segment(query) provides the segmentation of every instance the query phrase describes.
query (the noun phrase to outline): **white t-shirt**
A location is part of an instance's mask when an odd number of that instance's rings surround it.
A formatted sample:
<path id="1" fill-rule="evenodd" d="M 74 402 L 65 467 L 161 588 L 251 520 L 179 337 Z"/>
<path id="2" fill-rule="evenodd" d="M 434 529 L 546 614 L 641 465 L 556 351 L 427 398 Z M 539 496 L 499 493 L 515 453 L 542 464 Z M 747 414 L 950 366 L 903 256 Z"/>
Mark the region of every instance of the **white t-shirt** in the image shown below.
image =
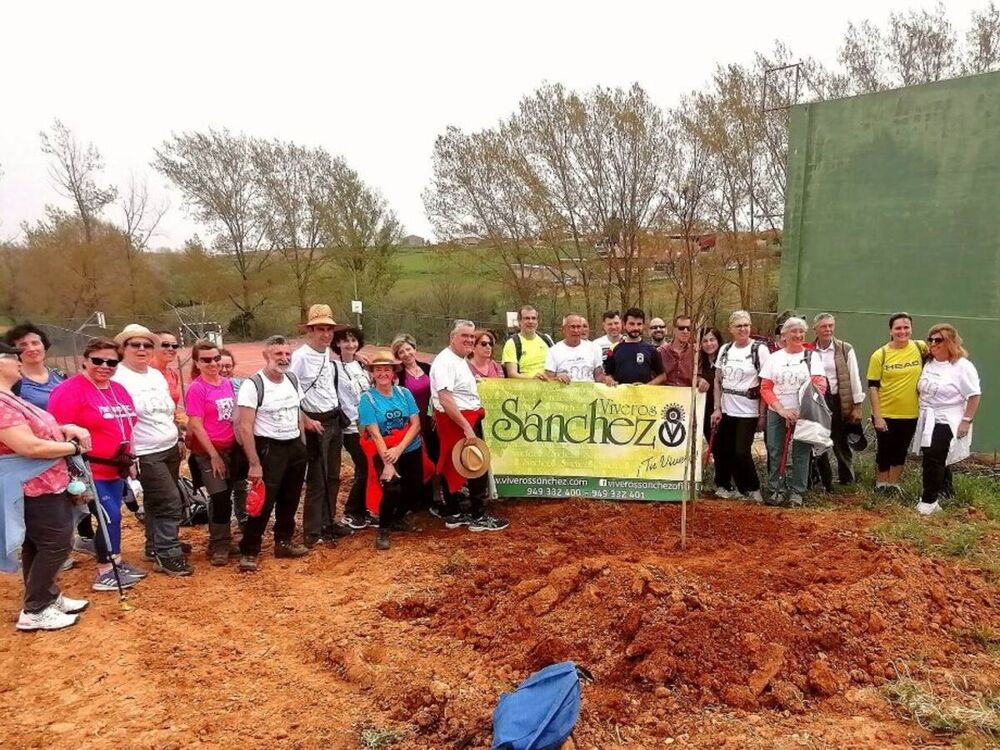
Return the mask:
<path id="1" fill-rule="evenodd" d="M 602 366 L 602 351 L 598 343 L 583 340 L 575 347 L 568 346 L 564 340 L 557 343 L 549 349 L 546 357 L 545 370 L 557 374 L 568 374 L 573 382 L 594 382 L 594 371 Z"/>
<path id="2" fill-rule="evenodd" d="M 824 371 L 821 357 L 814 352 L 803 351 L 790 355 L 784 348 L 772 353 L 761 366 L 760 378 L 771 380 L 774 384 L 774 392 L 784 408 L 799 409 L 799 390 L 813 375 L 823 377 Z M 806 368 L 805 359 L 807 352 L 810 356 L 810 368 Z"/>
<path id="3" fill-rule="evenodd" d="M 317 351 L 307 344 L 297 348 L 291 355 L 290 369 L 298 378 L 304 397 L 302 403 L 303 410 L 314 413 L 323 413 L 331 411 L 339 407 L 339 400 L 334 383 L 334 366 L 330 358 L 331 352 L 329 348 L 322 352 Z"/>
<path id="4" fill-rule="evenodd" d="M 720 352 L 715 365 L 721 374 L 721 385 L 724 391 L 721 397 L 721 409 L 724 414 L 735 417 L 758 417 L 760 400 L 749 399 L 745 396 L 725 393 L 725 390 L 744 392 L 759 385 L 759 376 L 754 364 L 752 353 L 754 342 L 750 341 L 740 349 L 734 344 L 725 344 Z M 762 370 L 769 357 L 770 352 L 765 344 L 757 344 L 757 357 Z M 724 357 L 726 364 L 721 364 Z"/>
<path id="5" fill-rule="evenodd" d="M 444 411 L 438 397 L 439 391 L 447 390 L 454 396 L 457 407 L 461 410 L 476 410 L 482 406 L 478 393 L 477 383 L 467 360 L 455 354 L 449 347 L 445 349 L 436 356 L 431 366 L 430 375 L 431 400 L 435 411 Z"/>
<path id="6" fill-rule="evenodd" d="M 955 433 L 963 417 L 967 400 L 972 396 L 981 395 L 981 387 L 978 372 L 972 363 L 966 358 L 961 358 L 954 363 L 932 359 L 925 364 L 917 386 L 921 409 L 930 408 L 934 410 L 936 424 L 950 424 Z"/>
<path id="7" fill-rule="evenodd" d="M 820 348 L 819 343 L 815 345 L 814 350 L 822 359 L 825 375 L 827 379 L 831 393 L 835 394 L 839 392 L 839 381 L 836 369 L 835 350 L 833 340 L 826 349 Z M 852 346 L 846 355 L 846 363 L 851 382 L 850 386 L 854 404 L 861 404 L 865 398 L 865 391 L 861 383 L 855 351 Z"/>
<path id="8" fill-rule="evenodd" d="M 241 385 L 236 404 L 241 407 L 248 407 L 256 410 L 253 431 L 253 435 L 280 440 L 290 440 L 300 436 L 299 413 L 302 396 L 301 385 L 297 390 L 288 377 L 284 377 L 281 383 L 274 383 L 261 369 L 259 373 L 264 386 L 264 397 L 259 409 L 257 388 L 252 378 L 247 378 Z"/>
<path id="9" fill-rule="evenodd" d="M 148 455 L 170 449 L 178 442 L 178 430 L 174 420 L 176 406 L 171 396 L 166 379 L 160 371 L 150 365 L 144 373 L 135 372 L 122 363 L 116 370 L 112 378 L 127 390 L 133 401 L 138 418 L 133 430 L 133 448 L 137 456 Z"/>
<path id="10" fill-rule="evenodd" d="M 367 371 L 356 361 L 345 363 L 338 361 L 332 363 L 338 370 L 339 375 L 337 379 L 338 395 L 341 407 L 345 415 L 351 420 L 351 424 L 342 431 L 346 434 L 358 434 L 358 412 L 359 403 L 362 393 L 371 387 L 371 381 Z"/>
<path id="11" fill-rule="evenodd" d="M 604 335 L 593 341 L 592 343 L 598 347 L 602 357 L 602 361 L 605 360 L 617 345 L 624 338 L 620 337 L 618 342 L 613 342 L 608 335 Z"/>

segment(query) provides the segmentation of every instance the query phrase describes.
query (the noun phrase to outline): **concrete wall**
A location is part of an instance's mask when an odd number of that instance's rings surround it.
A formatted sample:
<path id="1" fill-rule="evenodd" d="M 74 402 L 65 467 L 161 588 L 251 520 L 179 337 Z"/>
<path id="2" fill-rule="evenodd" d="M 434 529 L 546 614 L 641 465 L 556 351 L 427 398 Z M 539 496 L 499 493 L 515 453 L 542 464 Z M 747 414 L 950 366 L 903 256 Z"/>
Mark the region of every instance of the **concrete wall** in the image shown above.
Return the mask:
<path id="1" fill-rule="evenodd" d="M 857 345 L 863 370 L 871 353 L 888 338 L 887 316 L 896 311 L 908 311 L 914 318 L 915 336 L 923 337 L 934 322 L 950 322 L 958 328 L 983 381 L 984 397 L 974 431 L 974 449 L 990 453 L 1000 446 L 1000 204 L 1000 72 L 851 98 L 795 107 L 791 112 L 780 305 L 810 316 L 824 310 L 837 314 L 839 335 Z"/>

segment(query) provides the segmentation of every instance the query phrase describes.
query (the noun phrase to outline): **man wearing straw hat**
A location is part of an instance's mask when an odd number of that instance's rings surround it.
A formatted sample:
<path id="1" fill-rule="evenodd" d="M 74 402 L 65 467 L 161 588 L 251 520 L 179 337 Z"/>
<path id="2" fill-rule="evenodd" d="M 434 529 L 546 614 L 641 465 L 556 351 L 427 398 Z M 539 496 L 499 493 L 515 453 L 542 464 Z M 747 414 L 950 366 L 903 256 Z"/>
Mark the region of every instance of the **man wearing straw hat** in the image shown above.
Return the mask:
<path id="1" fill-rule="evenodd" d="M 444 520 L 447 528 L 466 526 L 472 531 L 497 531 L 505 529 L 509 524 L 506 520 L 488 515 L 484 506 L 488 495 L 488 448 L 482 440 L 481 420 L 485 414 L 478 393 L 477 382 L 466 360 L 475 343 L 475 325 L 471 320 L 456 320 L 450 333 L 449 346 L 436 356 L 430 371 L 431 398 L 441 447 L 437 468 L 444 481 L 443 492 L 445 501 Z M 469 511 L 463 511 L 460 491 L 467 482 L 469 490 Z"/>

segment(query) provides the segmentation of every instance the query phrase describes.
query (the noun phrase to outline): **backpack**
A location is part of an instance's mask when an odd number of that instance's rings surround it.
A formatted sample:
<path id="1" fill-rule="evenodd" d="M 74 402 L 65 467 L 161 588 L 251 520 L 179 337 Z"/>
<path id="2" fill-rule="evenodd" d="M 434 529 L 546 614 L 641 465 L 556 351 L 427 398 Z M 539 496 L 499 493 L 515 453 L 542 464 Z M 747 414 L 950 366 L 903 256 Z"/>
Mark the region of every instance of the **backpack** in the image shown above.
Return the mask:
<path id="1" fill-rule="evenodd" d="M 263 403 L 264 395 L 264 387 L 262 375 L 259 372 L 254 375 L 251 378 L 257 393 L 257 409 L 259 410 Z M 285 375 L 291 382 L 297 392 L 299 385 L 297 376 L 291 372 L 286 372 Z M 335 373 L 335 387 L 339 381 L 337 375 Z M 310 387 L 306 392 L 315 384 L 315 379 Z"/>
<path id="2" fill-rule="evenodd" d="M 178 478 L 177 483 L 182 502 L 182 518 L 179 525 L 190 526 L 209 523 L 209 500 L 203 488 L 195 489 L 191 480 L 182 476 Z"/>
<path id="3" fill-rule="evenodd" d="M 514 344 L 516 359 L 519 367 L 523 352 L 523 347 L 520 334 L 513 334 L 512 339 Z M 549 335 L 539 332 L 537 334 L 550 348 L 555 345 L 553 340 Z"/>
<path id="4" fill-rule="evenodd" d="M 593 676 L 569 660 L 543 668 L 534 673 L 513 692 L 502 694 L 493 715 L 493 738 L 491 750 L 557 750 L 571 735 L 579 716 L 581 704 L 581 678 L 592 682 Z"/>
<path id="5" fill-rule="evenodd" d="M 759 350 L 763 343 L 758 340 L 751 340 L 751 355 L 754 368 L 759 374 L 760 366 Z M 725 366 L 728 358 L 728 353 L 734 343 L 731 342 L 724 344 L 718 355 L 719 366 Z"/>

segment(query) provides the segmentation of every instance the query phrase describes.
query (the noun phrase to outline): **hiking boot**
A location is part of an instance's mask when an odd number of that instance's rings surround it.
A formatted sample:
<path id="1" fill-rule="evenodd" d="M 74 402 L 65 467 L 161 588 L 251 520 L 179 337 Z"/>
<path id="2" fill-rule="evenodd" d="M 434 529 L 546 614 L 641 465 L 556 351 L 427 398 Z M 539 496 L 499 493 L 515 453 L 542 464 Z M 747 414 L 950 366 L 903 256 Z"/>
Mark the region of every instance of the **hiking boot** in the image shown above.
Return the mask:
<path id="1" fill-rule="evenodd" d="M 305 546 L 298 544 L 293 541 L 276 541 L 274 547 L 274 556 L 277 558 L 297 558 L 308 554 L 308 550 Z"/>
<path id="2" fill-rule="evenodd" d="M 745 498 L 752 502 L 758 504 L 762 504 L 764 501 L 762 494 L 760 490 L 756 490 L 749 493 Z"/>
<path id="3" fill-rule="evenodd" d="M 51 630 L 59 630 L 76 624 L 79 618 L 79 614 L 70 614 L 61 611 L 53 604 L 38 613 L 28 613 L 22 610 L 16 624 L 16 629 L 22 631 Z"/>
<path id="4" fill-rule="evenodd" d="M 114 592 L 118 591 L 117 581 L 113 568 L 103 572 L 97 571 L 91 587 L 93 591 L 102 592 Z M 132 578 L 119 569 L 119 575 L 121 579 L 121 586 L 123 590 L 128 589 L 134 586 L 138 583 L 138 579 Z"/>
<path id="5" fill-rule="evenodd" d="M 96 558 L 96 548 L 94 538 L 87 538 L 76 536 L 73 542 L 73 550 Z"/>
<path id="6" fill-rule="evenodd" d="M 305 547 L 310 550 L 321 544 L 324 540 L 322 536 L 305 535 L 303 539 Z"/>
<path id="7" fill-rule="evenodd" d="M 83 611 L 88 607 L 90 602 L 85 599 L 74 599 L 60 594 L 52 606 L 56 607 L 61 612 L 65 614 L 77 614 Z"/>
<path id="8" fill-rule="evenodd" d="M 444 518 L 445 528 L 452 529 L 470 525 L 472 518 L 467 514 L 461 513 L 445 516 Z"/>
<path id="9" fill-rule="evenodd" d="M 258 568 L 257 559 L 257 555 L 241 555 L 238 565 L 238 570 L 242 572 L 256 572 Z"/>
<path id="10" fill-rule="evenodd" d="M 938 501 L 931 503 L 926 503 L 921 500 L 917 502 L 916 509 L 920 515 L 929 516 L 940 512 L 943 510 Z"/>
<path id="11" fill-rule="evenodd" d="M 390 531 L 387 529 L 379 528 L 377 534 L 375 542 L 375 548 L 380 551 L 384 551 L 390 549 Z"/>
<path id="12" fill-rule="evenodd" d="M 488 515 L 484 515 L 477 518 L 473 518 L 468 525 L 469 530 L 473 532 L 496 531 L 501 531 L 505 529 L 510 525 L 508 520 Z"/>
<path id="13" fill-rule="evenodd" d="M 145 549 L 142 555 L 143 560 L 149 562 L 155 562 L 156 560 L 155 552 L 147 549 Z"/>
<path id="14" fill-rule="evenodd" d="M 220 567 L 226 566 L 230 558 L 229 549 L 217 549 L 219 548 L 213 550 L 209 560 L 211 566 Z"/>
<path id="15" fill-rule="evenodd" d="M 147 576 L 147 572 L 124 561 L 122 561 L 117 563 L 119 570 L 120 571 L 137 580 L 141 580 Z"/>
<path id="16" fill-rule="evenodd" d="M 183 555 L 170 557 L 162 557 L 157 556 L 154 568 L 157 572 L 163 573 L 169 576 L 178 577 L 184 577 L 192 575 L 193 570 Z"/>
<path id="17" fill-rule="evenodd" d="M 802 507 L 803 503 L 803 498 L 801 494 L 797 493 L 793 493 L 788 496 L 786 503 L 785 502 L 786 507 L 795 508 Z"/>
<path id="18" fill-rule="evenodd" d="M 778 507 L 783 505 L 785 501 L 785 496 L 780 492 L 773 492 L 770 497 L 764 500 L 765 505 L 772 507 Z"/>

